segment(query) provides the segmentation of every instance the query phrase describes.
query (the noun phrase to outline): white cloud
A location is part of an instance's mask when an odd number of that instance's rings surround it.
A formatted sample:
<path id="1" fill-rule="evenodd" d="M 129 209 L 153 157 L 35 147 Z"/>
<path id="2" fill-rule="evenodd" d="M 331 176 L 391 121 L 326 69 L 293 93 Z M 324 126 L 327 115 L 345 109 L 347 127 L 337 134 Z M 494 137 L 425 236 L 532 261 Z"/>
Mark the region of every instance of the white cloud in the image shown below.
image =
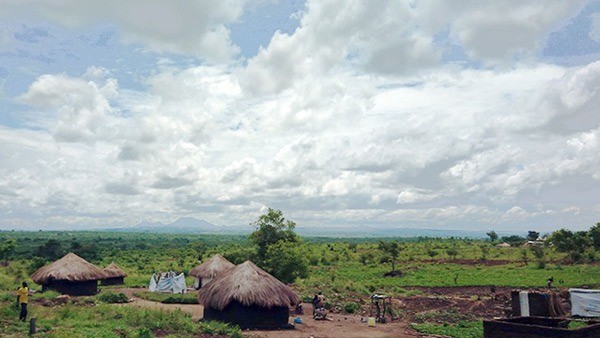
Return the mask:
<path id="1" fill-rule="evenodd" d="M 545 36 L 556 28 L 561 22 L 577 13 L 582 7 L 583 1 L 529 1 L 525 2 L 516 0 L 514 1 L 477 1 L 473 7 L 471 2 L 451 23 L 450 33 L 463 47 L 468 55 L 475 60 L 483 60 L 489 62 L 505 62 L 517 58 L 532 56 L 543 44 Z M 447 4 L 438 9 L 439 12 L 451 4 Z"/>
<path id="2" fill-rule="evenodd" d="M 244 86 L 255 93 L 277 93 L 292 86 L 294 82 L 307 78 L 311 79 L 309 83 L 336 68 L 349 64 L 357 63 L 369 71 L 398 74 L 411 73 L 435 64 L 440 54 L 434 50 L 432 44 L 432 37 L 420 34 L 411 22 L 412 10 L 409 5 L 399 2 L 379 2 L 345 1 L 333 0 L 331 1 L 307 1 L 307 11 L 302 15 L 300 27 L 291 35 L 276 32 L 267 47 L 259 51 L 258 55 L 249 61 L 248 66 L 243 72 Z"/>
<path id="3" fill-rule="evenodd" d="M 115 95 L 117 90 L 117 82 L 113 79 L 109 79 L 104 83 L 98 83 L 70 77 L 63 75 L 42 75 L 32 84 L 27 92 L 20 97 L 20 101 L 34 107 L 44 109 L 55 109 L 58 115 L 58 119 L 54 120 L 53 115 L 47 116 L 48 121 L 42 122 L 42 126 L 52 130 L 56 140 L 62 142 L 93 142 L 97 138 L 99 130 L 112 110 L 108 99 Z"/>
<path id="4" fill-rule="evenodd" d="M 518 206 L 513 206 L 513 207 L 507 210 L 504 215 L 505 218 L 509 218 L 514 219 L 512 218 L 517 218 L 517 219 L 525 217 L 528 214 L 527 211 L 522 208 Z"/>
<path id="5" fill-rule="evenodd" d="M 437 195 L 422 189 L 411 189 L 407 190 L 404 190 L 399 193 L 397 199 L 397 203 L 400 204 L 414 203 L 415 202 L 429 201 L 436 198 Z"/>
<path id="6" fill-rule="evenodd" d="M 80 78 L 57 73 L 40 75 L 18 101 L 31 107 L 22 115 L 28 123 L 19 127 L 0 126 L 0 226 L 27 213 L 30 225 L 48 218 L 47 224 L 92 225 L 137 223 L 140 219 L 171 220 L 179 216 L 192 216 L 227 225 L 247 224 L 268 206 L 284 210 L 286 217 L 307 225 L 374 224 L 476 228 L 492 225 L 519 231 L 524 223 L 548 228 L 563 220 L 583 227 L 597 215 L 594 206 L 575 195 L 566 203 L 564 190 L 571 187 L 600 187 L 600 126 L 596 107 L 600 105 L 600 63 L 569 67 L 544 64 L 528 58 L 534 58 L 546 34 L 576 11 L 577 6 L 553 1 L 542 7 L 539 3 L 477 1 L 458 4 L 419 2 L 412 3 L 311 1 L 302 15 L 300 27 L 292 34 L 275 33 L 270 44 L 246 64 L 186 66 L 175 58 L 158 60 L 138 90 L 122 88 L 113 78 L 115 70 L 91 66 Z M 228 38 L 218 35 L 221 44 L 190 47 L 187 34 L 169 40 L 168 36 L 193 24 L 186 14 L 174 31 L 155 32 L 125 11 L 115 21 L 124 35 L 164 51 L 189 52 L 221 58 L 233 54 Z M 70 24 L 102 22 L 116 13 L 104 8 L 87 13 L 99 5 L 67 2 L 56 5 L 44 4 L 40 10 L 51 16 L 60 9 L 77 14 Z M 438 37 L 450 34 L 472 60 L 481 60 L 490 65 L 508 63 L 509 67 L 469 68 L 473 65 L 443 65 Z M 229 3 L 207 4 L 211 9 L 198 19 L 202 28 L 223 26 L 238 19 L 241 1 L 224 20 L 219 13 Z M 502 27 L 524 31 L 517 39 L 508 41 Z M 173 13 L 191 8 L 177 2 L 167 12 L 165 23 Z M 147 19 L 164 5 L 150 1 Z M 498 38 L 498 45 L 490 46 L 486 39 Z"/>
<path id="7" fill-rule="evenodd" d="M 482 61 L 490 65 L 505 65 L 517 60 L 526 60 L 535 55 L 543 45 L 545 37 L 567 19 L 578 13 L 584 1 L 506 1 L 468 1 L 458 4 L 445 1 L 419 1 L 409 4 L 400 2 L 326 1 L 309 1 L 301 17 L 300 25 L 292 35 L 276 32 L 267 46 L 248 62 L 248 66 L 242 73 L 243 84 L 250 91 L 257 94 L 279 93 L 299 82 L 315 83 L 315 78 L 320 78 L 319 74 L 328 74 L 347 67 L 356 68 L 369 73 L 378 73 L 387 76 L 419 74 L 423 70 L 438 67 L 443 49 L 435 41 L 436 36 L 447 34 L 460 46 L 471 60 Z"/>
<path id="8" fill-rule="evenodd" d="M 227 25 L 239 19 L 243 12 L 246 1 L 242 0 L 178 1 L 144 0 L 120 1 L 116 0 L 90 1 L 67 0 L 54 2 L 35 0 L 11 1 L 4 4 L 0 14 L 17 15 L 29 12 L 34 8 L 36 12 L 67 26 L 78 27 L 109 23 L 114 25 L 120 30 L 123 40 L 128 43 L 140 43 L 155 51 L 196 55 L 212 61 L 227 61 L 239 52 L 239 48 L 231 43 Z"/>

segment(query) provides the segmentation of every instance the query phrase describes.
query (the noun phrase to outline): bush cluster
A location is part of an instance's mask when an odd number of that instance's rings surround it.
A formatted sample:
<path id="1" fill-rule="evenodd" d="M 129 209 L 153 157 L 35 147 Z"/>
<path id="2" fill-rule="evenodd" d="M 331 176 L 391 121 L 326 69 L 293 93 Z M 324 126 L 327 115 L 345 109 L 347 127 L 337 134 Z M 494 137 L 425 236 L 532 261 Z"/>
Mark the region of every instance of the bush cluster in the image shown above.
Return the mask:
<path id="1" fill-rule="evenodd" d="M 120 293 L 106 292 L 107 293 L 102 293 L 97 296 L 96 295 L 97 299 L 106 303 L 124 303 L 128 302 L 128 298 L 124 293 Z"/>

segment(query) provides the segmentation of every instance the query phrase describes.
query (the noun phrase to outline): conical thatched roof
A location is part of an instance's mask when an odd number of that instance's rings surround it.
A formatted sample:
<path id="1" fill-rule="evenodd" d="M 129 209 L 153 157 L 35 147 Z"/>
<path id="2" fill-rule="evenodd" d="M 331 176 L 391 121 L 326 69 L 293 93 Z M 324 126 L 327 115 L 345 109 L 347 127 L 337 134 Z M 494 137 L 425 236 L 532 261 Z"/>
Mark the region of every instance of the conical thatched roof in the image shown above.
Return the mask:
<path id="1" fill-rule="evenodd" d="M 276 306 L 287 306 L 298 304 L 299 300 L 293 290 L 277 279 L 258 267 L 250 261 L 246 261 L 220 275 L 199 292 L 199 302 L 206 307 L 211 307 L 222 311 L 230 302 L 235 300 L 246 306 L 255 305 L 268 308 Z"/>
<path id="2" fill-rule="evenodd" d="M 114 262 L 109 265 L 103 269 L 103 270 L 105 274 L 105 278 L 110 278 L 125 277 L 128 275 L 122 270 L 121 270 Z"/>
<path id="3" fill-rule="evenodd" d="M 220 255 L 216 254 L 208 260 L 193 269 L 189 273 L 189 275 L 200 278 L 213 278 L 217 276 L 224 271 L 229 269 L 235 267 L 235 265 Z"/>
<path id="4" fill-rule="evenodd" d="M 79 282 L 102 279 L 105 278 L 105 273 L 99 268 L 73 253 L 69 253 L 62 258 L 50 264 L 39 269 L 30 276 L 35 283 L 42 285 L 47 283 L 52 280 L 64 280 L 74 282 Z"/>

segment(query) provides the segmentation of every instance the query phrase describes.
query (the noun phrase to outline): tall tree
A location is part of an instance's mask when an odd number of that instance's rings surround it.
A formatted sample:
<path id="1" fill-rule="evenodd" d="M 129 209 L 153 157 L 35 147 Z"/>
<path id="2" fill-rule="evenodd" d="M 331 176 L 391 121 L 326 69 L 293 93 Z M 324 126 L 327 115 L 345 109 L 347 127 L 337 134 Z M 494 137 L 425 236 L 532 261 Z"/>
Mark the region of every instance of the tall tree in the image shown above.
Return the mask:
<path id="1" fill-rule="evenodd" d="M 528 231 L 527 240 L 532 241 L 534 241 L 538 239 L 540 235 L 540 233 L 536 231 L 530 231 L 532 230 Z"/>
<path id="2" fill-rule="evenodd" d="M 595 250 L 600 250 L 600 223 L 599 221 L 596 225 L 590 228 L 588 233 L 591 240 L 593 246 Z"/>
<path id="3" fill-rule="evenodd" d="M 257 255 L 262 264 L 266 259 L 267 255 L 268 247 L 281 241 L 295 243 L 299 241 L 298 236 L 294 233 L 295 223 L 284 218 L 281 211 L 269 208 L 267 213 L 259 217 L 259 219 L 251 224 L 257 228 L 250 236 L 251 241 L 258 247 Z"/>
<path id="4" fill-rule="evenodd" d="M 48 260 L 53 261 L 59 258 L 64 254 L 63 251 L 62 246 L 60 242 L 54 239 L 50 239 L 45 243 L 37 249 L 36 254 L 38 256 Z"/>
<path id="5" fill-rule="evenodd" d="M 12 254 L 16 247 L 16 240 L 13 238 L 9 238 L 5 240 L 0 245 L 0 260 L 8 260 L 11 254 Z"/>
<path id="6" fill-rule="evenodd" d="M 498 238 L 498 236 L 495 231 L 491 231 L 485 234 L 489 237 L 489 238 L 491 242 L 495 242 Z"/>
<path id="7" fill-rule="evenodd" d="M 397 241 L 389 241 L 391 242 L 380 241 L 379 245 L 379 249 L 385 253 L 386 254 L 390 256 L 392 265 L 392 271 L 395 270 L 395 264 L 398 257 L 403 248 Z"/>
<path id="8" fill-rule="evenodd" d="M 281 241 L 268 247 L 268 257 L 264 263 L 266 270 L 284 283 L 292 283 L 298 278 L 305 278 L 308 274 L 308 260 L 305 254 L 303 254 L 299 245 L 291 245 L 288 243 Z"/>
<path id="9" fill-rule="evenodd" d="M 556 248 L 556 251 L 568 253 L 572 261 L 575 262 L 580 261 L 583 257 L 585 250 L 591 246 L 591 241 L 588 232 L 580 231 L 573 233 L 572 231 L 565 229 L 561 229 L 552 233 L 549 240 Z"/>

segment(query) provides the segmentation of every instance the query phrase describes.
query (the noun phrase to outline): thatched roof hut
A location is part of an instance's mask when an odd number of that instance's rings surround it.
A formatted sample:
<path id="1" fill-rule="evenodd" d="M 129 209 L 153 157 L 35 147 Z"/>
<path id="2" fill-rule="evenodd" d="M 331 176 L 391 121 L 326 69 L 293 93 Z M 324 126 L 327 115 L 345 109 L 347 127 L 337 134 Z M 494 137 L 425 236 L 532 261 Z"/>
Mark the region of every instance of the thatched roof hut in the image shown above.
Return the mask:
<path id="1" fill-rule="evenodd" d="M 102 270 L 105 272 L 105 278 L 101 280 L 101 285 L 120 285 L 124 284 L 124 278 L 128 275 L 122 270 L 113 262 Z"/>
<path id="2" fill-rule="evenodd" d="M 105 278 L 105 273 L 99 268 L 73 253 L 69 253 L 62 258 L 50 264 L 39 269 L 31 275 L 32 280 L 37 284 L 42 285 L 42 290 L 53 289 L 64 294 L 75 295 L 92 295 L 97 293 L 97 280 Z"/>
<path id="3" fill-rule="evenodd" d="M 292 289 L 251 262 L 247 261 L 217 276 L 213 282 L 202 288 L 199 294 L 199 300 L 204 306 L 204 318 L 208 320 L 217 320 L 238 325 L 242 328 L 283 328 L 288 327 L 289 311 L 289 306 L 299 304 L 299 299 Z"/>
<path id="4" fill-rule="evenodd" d="M 196 289 L 204 286 L 209 283 L 212 279 L 216 277 L 223 272 L 231 268 L 235 267 L 235 265 L 222 256 L 218 254 L 216 254 L 208 260 L 201 264 L 196 267 L 189 272 L 189 276 L 190 275 L 195 277 L 195 281 L 194 286 Z"/>

